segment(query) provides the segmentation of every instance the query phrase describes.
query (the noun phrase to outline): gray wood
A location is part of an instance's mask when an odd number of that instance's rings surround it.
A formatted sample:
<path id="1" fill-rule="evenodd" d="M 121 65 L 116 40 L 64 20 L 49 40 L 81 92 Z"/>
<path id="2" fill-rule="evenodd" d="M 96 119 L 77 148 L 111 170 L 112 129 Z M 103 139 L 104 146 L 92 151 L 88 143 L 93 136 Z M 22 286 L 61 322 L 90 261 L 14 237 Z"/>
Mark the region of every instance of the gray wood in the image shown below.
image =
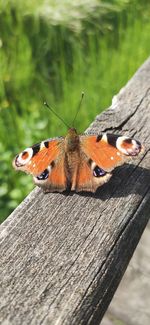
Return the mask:
<path id="1" fill-rule="evenodd" d="M 101 325 L 123 325 L 127 324 L 134 325 L 150 325 L 150 248 L 150 220 L 143 233 L 141 238 L 135 251 L 131 259 L 127 269 L 118 287 L 112 300 L 101 322 Z"/>
<path id="2" fill-rule="evenodd" d="M 132 136 L 142 141 L 145 145 L 144 155 L 137 158 L 132 162 L 116 169 L 111 180 L 94 194 L 76 193 L 66 194 L 52 193 L 44 195 L 40 189 L 36 188 L 21 204 L 0 227 L 1 256 L 0 275 L 1 279 L 0 294 L 0 323 L 5 324 L 30 324 L 34 325 L 41 324 L 59 325 L 64 324 L 99 324 L 107 308 L 120 281 L 145 227 L 148 221 L 150 213 L 150 172 L 149 168 L 150 154 L 150 95 L 150 60 L 147 60 L 128 83 L 113 100 L 112 105 L 107 111 L 97 117 L 87 132 L 111 131 Z"/>

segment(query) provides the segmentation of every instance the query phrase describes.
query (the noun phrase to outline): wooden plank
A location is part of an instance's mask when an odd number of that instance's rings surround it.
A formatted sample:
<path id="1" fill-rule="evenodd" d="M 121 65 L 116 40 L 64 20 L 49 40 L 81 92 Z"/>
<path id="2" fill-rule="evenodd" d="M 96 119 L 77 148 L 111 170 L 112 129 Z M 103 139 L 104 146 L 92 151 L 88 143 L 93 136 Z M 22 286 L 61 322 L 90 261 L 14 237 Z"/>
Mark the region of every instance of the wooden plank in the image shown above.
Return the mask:
<path id="1" fill-rule="evenodd" d="M 0 323 L 5 324 L 58 324 L 99 324 L 118 285 L 140 238 L 149 218 L 150 204 L 150 173 L 149 168 L 150 154 L 149 150 L 150 144 L 150 60 L 147 60 L 129 82 L 113 100 L 112 106 L 105 112 L 97 117 L 87 132 L 93 132 L 110 131 L 133 136 L 145 143 L 145 153 L 130 163 L 116 169 L 111 180 L 94 194 L 86 193 L 79 194 L 75 193 L 66 194 L 52 193 L 44 195 L 40 189 L 36 188 L 22 203 L 0 227 L 0 237 L 1 243 L 0 258 L 1 262 L 0 269 L 1 278 L 0 295 Z"/>
<path id="2" fill-rule="evenodd" d="M 106 312 L 101 322 L 101 325 L 129 324 L 132 325 L 150 325 L 150 248 L 150 220 L 147 226 L 144 231 L 136 249 L 132 257 L 125 273 Z"/>

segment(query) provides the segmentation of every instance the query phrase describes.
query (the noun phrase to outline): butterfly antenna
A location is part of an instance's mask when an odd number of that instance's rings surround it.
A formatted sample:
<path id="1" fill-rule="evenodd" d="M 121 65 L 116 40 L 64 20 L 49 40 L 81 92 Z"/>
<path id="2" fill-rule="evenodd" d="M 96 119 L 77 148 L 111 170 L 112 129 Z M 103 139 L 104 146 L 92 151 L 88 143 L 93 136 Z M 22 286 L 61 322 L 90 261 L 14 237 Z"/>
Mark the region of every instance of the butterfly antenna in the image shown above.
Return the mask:
<path id="1" fill-rule="evenodd" d="M 81 107 L 84 96 L 84 92 L 81 93 L 81 98 L 79 103 L 77 109 L 75 116 L 72 123 L 72 124 L 74 128 L 74 124 L 78 114 Z"/>
<path id="2" fill-rule="evenodd" d="M 49 106 L 49 105 L 45 100 L 44 105 L 56 116 L 58 116 L 56 117 L 64 123 L 65 126 L 66 124 L 67 128 L 70 128 L 68 124 L 62 119 L 64 118 L 62 118 L 53 110 L 51 106 Z"/>

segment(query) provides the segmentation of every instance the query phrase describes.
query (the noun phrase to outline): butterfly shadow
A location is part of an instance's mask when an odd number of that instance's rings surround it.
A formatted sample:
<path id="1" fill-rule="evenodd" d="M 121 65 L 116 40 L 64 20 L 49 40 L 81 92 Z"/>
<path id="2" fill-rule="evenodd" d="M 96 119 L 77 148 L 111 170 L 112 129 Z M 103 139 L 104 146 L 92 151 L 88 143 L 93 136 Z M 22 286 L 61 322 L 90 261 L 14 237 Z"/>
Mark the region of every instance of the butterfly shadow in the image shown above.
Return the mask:
<path id="1" fill-rule="evenodd" d="M 99 188 L 97 190 L 95 193 L 87 192 L 79 192 L 75 194 L 81 197 L 91 197 L 105 201 L 112 197 L 117 198 L 121 197 L 125 197 L 131 194 L 138 194 L 142 196 L 142 198 L 145 194 L 147 190 L 150 185 L 150 169 L 145 168 L 133 165 L 134 164 L 124 164 L 124 165 L 115 169 L 112 173 L 112 178 L 109 180 L 110 181 Z M 66 191 L 62 193 L 65 196 L 73 196 L 75 192 L 67 191 Z"/>

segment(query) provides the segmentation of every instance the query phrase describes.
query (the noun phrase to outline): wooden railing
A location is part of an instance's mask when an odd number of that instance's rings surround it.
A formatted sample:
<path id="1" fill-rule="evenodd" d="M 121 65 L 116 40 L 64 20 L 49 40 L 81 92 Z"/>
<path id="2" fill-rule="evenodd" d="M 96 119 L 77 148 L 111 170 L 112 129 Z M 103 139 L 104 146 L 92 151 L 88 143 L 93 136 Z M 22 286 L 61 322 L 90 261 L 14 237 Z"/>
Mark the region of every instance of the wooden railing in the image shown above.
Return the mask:
<path id="1" fill-rule="evenodd" d="M 94 194 L 76 193 L 66 194 L 53 193 L 44 195 L 40 189 L 36 188 L 17 208 L 0 227 L 1 254 L 0 261 L 0 276 L 1 280 L 0 291 L 0 324 L 24 325 L 31 324 L 69 325 L 86 324 L 99 324 L 122 277 L 150 216 L 150 90 L 150 60 L 147 60 L 123 89 L 113 99 L 112 106 L 102 114 L 97 117 L 88 130 L 97 133 L 104 131 L 114 132 L 133 136 L 144 144 L 145 150 L 143 154 L 130 163 L 116 169 L 111 180 Z"/>

